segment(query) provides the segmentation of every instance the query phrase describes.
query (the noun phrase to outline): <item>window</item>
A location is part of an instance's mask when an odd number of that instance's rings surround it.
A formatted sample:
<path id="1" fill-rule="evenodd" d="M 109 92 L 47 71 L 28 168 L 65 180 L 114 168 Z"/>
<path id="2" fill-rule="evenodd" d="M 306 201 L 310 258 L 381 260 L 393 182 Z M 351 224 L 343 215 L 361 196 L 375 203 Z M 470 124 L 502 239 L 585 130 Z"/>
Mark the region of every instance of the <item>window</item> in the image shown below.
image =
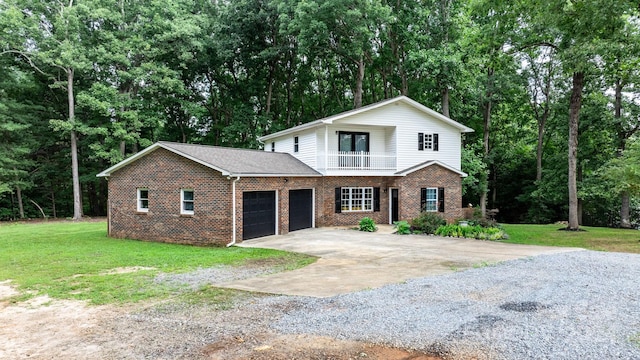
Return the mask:
<path id="1" fill-rule="evenodd" d="M 421 211 L 434 212 L 445 212 L 444 202 L 445 198 L 444 192 L 444 188 L 421 188 Z"/>
<path id="2" fill-rule="evenodd" d="M 425 202 L 425 206 L 424 210 L 429 212 L 433 212 L 437 211 L 437 199 L 438 201 L 437 192 L 437 188 L 426 188 Z"/>
<path id="3" fill-rule="evenodd" d="M 369 152 L 369 133 L 351 132 L 345 132 L 339 131 L 339 151 L 344 152 Z"/>
<path id="4" fill-rule="evenodd" d="M 422 133 L 418 133 L 418 150 L 423 151 L 421 150 L 426 150 L 439 151 L 439 134 Z"/>
<path id="5" fill-rule="evenodd" d="M 373 187 L 343 187 L 341 190 L 341 212 L 356 211 L 373 211 Z"/>
<path id="6" fill-rule="evenodd" d="M 181 192 L 181 214 L 189 215 L 193 215 L 194 213 L 194 191 L 190 189 L 182 189 Z"/>
<path id="7" fill-rule="evenodd" d="M 295 153 L 299 152 L 299 139 L 297 135 L 295 138 L 294 136 L 294 151 Z"/>
<path id="8" fill-rule="evenodd" d="M 137 191 L 137 211 L 140 212 L 148 212 L 149 208 L 148 191 L 148 189 L 144 188 L 138 188 Z"/>
<path id="9" fill-rule="evenodd" d="M 271 152 L 275 152 L 275 142 L 272 142 L 271 145 Z"/>

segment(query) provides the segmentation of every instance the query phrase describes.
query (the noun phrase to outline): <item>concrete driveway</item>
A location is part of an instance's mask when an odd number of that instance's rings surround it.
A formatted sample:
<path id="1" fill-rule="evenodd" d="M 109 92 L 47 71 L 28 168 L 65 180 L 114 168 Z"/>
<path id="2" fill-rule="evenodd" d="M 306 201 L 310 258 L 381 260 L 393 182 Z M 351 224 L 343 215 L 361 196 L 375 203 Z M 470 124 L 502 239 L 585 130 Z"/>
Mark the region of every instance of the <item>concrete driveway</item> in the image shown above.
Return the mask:
<path id="1" fill-rule="evenodd" d="M 238 246 L 284 250 L 307 254 L 319 257 L 318 261 L 301 269 L 227 283 L 221 286 L 235 289 L 278 294 L 326 297 L 363 290 L 400 282 L 413 278 L 442 274 L 476 266 L 484 266 L 496 262 L 532 256 L 580 250 L 573 248 L 567 248 L 521 245 L 476 240 L 417 235 L 391 235 L 392 227 L 382 225 L 377 233 L 367 233 L 347 229 L 323 228 L 300 230 L 285 235 L 264 237 L 244 242 Z"/>

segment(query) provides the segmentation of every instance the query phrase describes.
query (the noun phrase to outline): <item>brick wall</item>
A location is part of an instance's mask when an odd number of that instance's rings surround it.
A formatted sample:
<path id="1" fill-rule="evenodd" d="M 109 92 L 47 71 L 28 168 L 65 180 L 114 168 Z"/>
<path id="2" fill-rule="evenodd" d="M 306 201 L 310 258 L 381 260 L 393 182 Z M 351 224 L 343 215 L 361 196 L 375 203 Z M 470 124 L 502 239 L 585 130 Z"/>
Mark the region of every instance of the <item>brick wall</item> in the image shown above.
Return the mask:
<path id="1" fill-rule="evenodd" d="M 437 165 L 432 165 L 403 177 L 342 177 L 338 176 L 324 177 L 322 193 L 317 196 L 322 196 L 323 206 L 321 216 L 318 220 L 320 226 L 356 226 L 363 217 L 370 217 L 378 224 L 389 224 L 389 188 L 399 188 L 399 220 L 409 220 L 418 216 L 420 212 L 421 200 L 420 188 L 437 187 L 443 187 L 445 191 L 445 212 L 440 214 L 449 222 L 462 217 L 461 204 L 462 200 L 460 175 Z M 349 212 L 335 213 L 335 191 L 336 187 L 380 187 L 380 211 Z"/>
<path id="2" fill-rule="evenodd" d="M 399 218 L 402 220 L 409 220 L 418 216 L 420 212 L 421 200 L 420 188 L 427 188 L 431 187 L 436 188 L 440 187 L 444 188 L 445 198 L 445 213 L 440 213 L 448 222 L 452 222 L 456 219 L 462 218 L 462 196 L 461 192 L 462 180 L 460 175 L 438 165 L 432 165 L 409 174 L 406 177 L 396 178 L 395 184 L 399 189 Z"/>
<path id="3" fill-rule="evenodd" d="M 223 245 L 231 241 L 231 183 L 218 172 L 184 158 L 164 149 L 159 149 L 114 172 L 109 178 L 110 236 L 124 238 L 199 245 Z M 194 189 L 194 214 L 190 216 L 180 215 L 180 190 L 184 189 Z M 149 209 L 147 213 L 137 213 L 137 188 L 149 188 Z"/>
<path id="4" fill-rule="evenodd" d="M 328 176 L 323 178 L 323 187 L 322 192 L 317 196 L 322 198 L 323 206 L 320 219 L 318 219 L 321 226 L 356 226 L 363 217 L 370 217 L 378 224 L 389 224 L 389 198 L 387 188 L 393 183 L 393 178 L 385 177 L 378 177 Z M 335 212 L 335 187 L 380 187 L 380 212 L 369 211 L 344 212 L 338 213 Z"/>

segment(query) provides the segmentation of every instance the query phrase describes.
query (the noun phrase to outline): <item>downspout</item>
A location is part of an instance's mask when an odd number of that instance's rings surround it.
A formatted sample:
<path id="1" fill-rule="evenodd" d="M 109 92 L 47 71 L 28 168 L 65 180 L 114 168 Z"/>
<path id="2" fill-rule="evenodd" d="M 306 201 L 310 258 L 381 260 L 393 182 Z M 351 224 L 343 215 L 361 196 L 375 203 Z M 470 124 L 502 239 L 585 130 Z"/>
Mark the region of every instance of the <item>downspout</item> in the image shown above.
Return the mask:
<path id="1" fill-rule="evenodd" d="M 240 176 L 237 176 L 232 182 L 232 242 L 225 246 L 230 247 L 236 244 L 236 182 L 240 180 Z"/>

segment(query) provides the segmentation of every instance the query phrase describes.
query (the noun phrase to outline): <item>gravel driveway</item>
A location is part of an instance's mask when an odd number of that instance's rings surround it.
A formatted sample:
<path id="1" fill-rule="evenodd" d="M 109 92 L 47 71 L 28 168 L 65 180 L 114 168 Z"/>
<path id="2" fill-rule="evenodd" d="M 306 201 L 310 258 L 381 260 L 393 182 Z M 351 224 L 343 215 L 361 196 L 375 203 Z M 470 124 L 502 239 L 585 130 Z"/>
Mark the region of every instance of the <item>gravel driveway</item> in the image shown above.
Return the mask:
<path id="1" fill-rule="evenodd" d="M 3 303 L 0 290 L 0 358 L 15 359 L 209 359 L 248 359 L 257 360 L 328 359 L 342 360 L 367 358 L 372 360 L 431 359 L 416 353 L 399 352 L 386 346 L 405 348 L 436 355 L 445 359 L 640 359 L 640 255 L 586 251 L 578 251 L 512 260 L 494 265 L 415 279 L 381 288 L 324 298 L 231 292 L 237 297 L 230 308 L 221 308 L 206 302 L 165 301 L 126 307 L 89 307 L 78 301 L 53 301 L 45 296 L 23 304 Z M 259 268 L 238 272 L 237 268 L 200 269 L 191 274 L 162 278 L 157 281 L 172 281 L 200 287 L 239 276 L 259 276 Z"/>
<path id="2" fill-rule="evenodd" d="M 257 305 L 262 308 L 289 309 L 272 325 L 275 330 L 284 333 L 306 333 L 352 340 L 358 340 L 420 350 L 454 359 L 640 359 L 640 255 L 581 251 L 522 259 L 446 275 L 427 277 L 377 289 L 327 298 L 267 298 Z M 282 303 L 297 304 L 292 308 Z"/>

